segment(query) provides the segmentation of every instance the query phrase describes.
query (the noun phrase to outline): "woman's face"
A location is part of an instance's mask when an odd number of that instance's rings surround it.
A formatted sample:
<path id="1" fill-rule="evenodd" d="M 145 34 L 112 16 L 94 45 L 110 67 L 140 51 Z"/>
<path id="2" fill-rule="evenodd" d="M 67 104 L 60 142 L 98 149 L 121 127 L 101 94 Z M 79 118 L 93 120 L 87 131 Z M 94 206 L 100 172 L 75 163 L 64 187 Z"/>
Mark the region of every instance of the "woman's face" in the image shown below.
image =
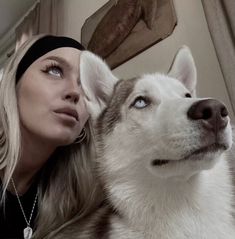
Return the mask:
<path id="1" fill-rule="evenodd" d="M 30 140 L 34 139 L 39 140 L 45 143 L 52 143 L 55 147 L 70 144 L 75 141 L 82 129 L 88 118 L 88 116 L 83 99 L 83 92 L 80 84 L 79 73 L 79 65 L 80 51 L 74 48 L 64 47 L 51 51 L 34 61 L 24 73 L 17 86 L 17 95 L 22 134 L 23 137 L 29 137 Z"/>

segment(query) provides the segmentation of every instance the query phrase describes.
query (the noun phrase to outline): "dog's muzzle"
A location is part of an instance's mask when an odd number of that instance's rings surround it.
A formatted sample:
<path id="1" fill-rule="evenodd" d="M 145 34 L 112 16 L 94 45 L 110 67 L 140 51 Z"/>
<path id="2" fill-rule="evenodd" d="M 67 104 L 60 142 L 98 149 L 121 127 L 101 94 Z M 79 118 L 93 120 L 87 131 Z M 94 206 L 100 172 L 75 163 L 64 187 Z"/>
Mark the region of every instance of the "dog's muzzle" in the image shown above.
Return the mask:
<path id="1" fill-rule="evenodd" d="M 219 151 L 223 151 L 229 148 L 229 144 L 225 142 L 221 136 L 229 122 L 228 113 L 227 109 L 224 104 L 214 99 L 206 99 L 204 100 L 200 100 L 192 104 L 188 110 L 187 115 L 188 119 L 192 121 L 197 123 L 203 129 L 203 133 L 209 137 L 213 138 L 211 144 L 202 146 L 198 149 L 191 152 L 183 158 L 176 161 L 184 161 L 190 159 L 198 159 L 197 155 L 200 155 L 208 153 L 214 153 Z M 152 166 L 160 166 L 165 165 L 171 162 L 173 160 L 163 159 L 156 159 L 151 162 Z"/>

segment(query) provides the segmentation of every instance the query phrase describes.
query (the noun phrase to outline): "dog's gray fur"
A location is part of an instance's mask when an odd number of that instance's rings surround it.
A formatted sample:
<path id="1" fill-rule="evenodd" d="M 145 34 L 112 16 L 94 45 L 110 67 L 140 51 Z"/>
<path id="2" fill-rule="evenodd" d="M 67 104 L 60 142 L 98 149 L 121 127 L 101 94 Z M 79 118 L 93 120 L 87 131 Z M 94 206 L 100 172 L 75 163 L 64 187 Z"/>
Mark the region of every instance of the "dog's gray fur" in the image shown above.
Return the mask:
<path id="1" fill-rule="evenodd" d="M 196 78 L 196 69 L 189 48 L 183 47 L 176 56 L 168 75 L 160 74 L 148 74 L 139 78 L 119 81 L 111 72 L 105 63 L 94 54 L 84 51 L 81 56 L 81 81 L 86 97 L 86 104 L 91 116 L 94 128 L 94 140 L 97 153 L 96 161 L 98 165 L 97 174 L 108 200 L 92 215 L 85 220 L 74 224 L 59 232 L 54 238 L 87 239 L 206 239 L 235 239 L 235 228 L 232 216 L 232 186 L 229 168 L 225 155 L 232 143 L 232 135 L 228 117 L 226 115 L 226 127 L 208 132 L 205 120 L 191 120 L 188 111 L 200 101 L 206 100 L 196 98 L 195 94 Z M 223 105 L 217 101 L 212 101 L 216 104 Z M 190 94 L 193 98 L 184 98 Z M 206 147 L 212 143 L 213 147 Z"/>

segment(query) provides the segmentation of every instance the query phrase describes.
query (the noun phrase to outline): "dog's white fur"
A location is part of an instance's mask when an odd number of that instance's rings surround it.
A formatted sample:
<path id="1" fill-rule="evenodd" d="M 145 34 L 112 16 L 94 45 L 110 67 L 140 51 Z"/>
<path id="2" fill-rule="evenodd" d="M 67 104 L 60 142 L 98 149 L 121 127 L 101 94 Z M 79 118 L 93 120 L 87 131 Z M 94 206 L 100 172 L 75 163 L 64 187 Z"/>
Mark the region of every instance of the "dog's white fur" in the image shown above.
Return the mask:
<path id="1" fill-rule="evenodd" d="M 109 226 L 108 231 L 103 238 L 118 239 L 235 239 L 235 233 L 232 215 L 232 185 L 227 161 L 224 150 L 205 151 L 195 154 L 193 152 L 210 144 L 215 140 L 214 134 L 206 131 L 199 121 L 189 119 L 187 113 L 192 104 L 202 99 L 196 98 L 195 94 L 196 80 L 196 69 L 190 50 L 186 47 L 182 47 L 177 54 L 168 75 L 158 73 L 145 75 L 133 81 L 133 87 L 122 103 L 124 92 L 119 89 L 127 85 L 129 80 L 120 82 L 101 59 L 89 52 L 85 51 L 81 53 L 81 83 L 86 96 L 86 104 L 91 116 L 95 131 L 95 140 L 97 152 L 98 174 L 104 186 L 110 205 L 117 211 L 109 217 Z M 232 143 L 231 128 L 229 122 L 227 127 L 218 133 L 217 140 L 229 149 Z M 94 238 L 90 227 L 90 232 L 83 233 L 84 229 L 79 228 L 76 236 L 69 238 Z M 105 124 L 106 114 L 115 115 L 110 130 Z M 151 165 L 154 159 L 161 160 L 169 160 L 169 163 L 158 166 Z M 120 101 L 118 107 L 111 106 L 114 101 Z M 189 98 L 184 97 L 186 93 L 190 93 L 193 97 Z"/>
<path id="2" fill-rule="evenodd" d="M 196 68 L 190 50 L 186 47 L 182 47 L 178 52 L 168 75 L 160 74 L 147 74 L 136 80 L 133 90 L 120 108 L 121 118 L 109 133 L 103 132 L 101 136 L 97 136 L 97 150 L 100 176 L 104 182 L 110 202 L 122 217 L 113 216 L 111 220 L 110 238 L 115 239 L 129 238 L 184 239 L 235 239 L 235 232 L 231 215 L 232 209 L 232 188 L 228 165 L 222 150 L 201 153 L 190 156 L 193 151 L 206 146 L 212 141 L 213 136 L 207 134 L 202 126 L 196 121 L 188 120 L 187 112 L 191 105 L 201 99 L 195 98 L 196 76 Z M 81 80 L 86 96 L 86 103 L 95 126 L 100 113 L 108 106 L 109 100 L 113 93 L 113 88 L 118 80 L 111 72 L 104 62 L 94 55 L 88 52 L 83 52 L 81 59 Z M 219 140 L 225 144 L 227 149 L 231 147 L 232 140 L 230 123 L 226 128 L 219 133 Z M 155 159 L 170 160 L 168 164 L 156 167 L 151 165 L 151 161 Z M 148 97 L 152 103 L 145 107 L 145 102 L 139 98 L 133 108 L 133 103 L 138 96 Z M 191 93 L 194 98 L 185 98 L 185 93 Z M 186 157 L 192 158 L 188 160 L 181 160 Z"/>

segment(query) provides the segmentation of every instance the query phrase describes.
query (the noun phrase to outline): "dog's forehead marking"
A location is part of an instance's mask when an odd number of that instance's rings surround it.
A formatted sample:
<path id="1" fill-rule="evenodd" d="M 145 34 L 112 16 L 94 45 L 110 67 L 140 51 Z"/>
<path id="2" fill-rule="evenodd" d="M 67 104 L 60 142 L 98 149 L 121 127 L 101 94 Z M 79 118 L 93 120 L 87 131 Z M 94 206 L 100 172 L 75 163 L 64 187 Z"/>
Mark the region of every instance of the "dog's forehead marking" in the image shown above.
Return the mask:
<path id="1" fill-rule="evenodd" d="M 98 134 L 100 134 L 103 132 L 108 133 L 112 131 L 116 123 L 120 121 L 121 119 L 121 108 L 130 94 L 131 94 L 138 79 L 137 78 L 133 78 L 131 79 L 118 81 L 114 88 L 113 94 L 107 106 L 103 111 L 99 117 L 97 121 L 97 124 Z"/>
<path id="2" fill-rule="evenodd" d="M 99 136 L 104 132 L 108 134 L 108 133 L 112 131 L 115 126 L 121 119 L 121 108 L 129 97 L 131 98 L 134 95 L 141 94 L 141 93 L 145 94 L 149 94 L 153 95 L 160 100 L 178 97 L 184 92 L 185 93 L 187 92 L 186 88 L 179 81 L 162 74 L 153 74 L 145 75 L 139 78 L 134 78 L 126 80 L 122 80 L 118 81 L 114 88 L 113 94 L 107 106 L 103 111 L 99 117 L 97 121 L 97 128 Z"/>
<path id="3" fill-rule="evenodd" d="M 179 81 L 166 75 L 157 73 L 158 74 L 150 74 L 142 76 L 137 82 L 133 91 L 136 92 L 140 92 L 151 93 L 149 94 L 154 95 L 157 97 L 166 98 L 170 98 L 178 96 L 188 92 L 188 91 L 183 84 Z"/>

